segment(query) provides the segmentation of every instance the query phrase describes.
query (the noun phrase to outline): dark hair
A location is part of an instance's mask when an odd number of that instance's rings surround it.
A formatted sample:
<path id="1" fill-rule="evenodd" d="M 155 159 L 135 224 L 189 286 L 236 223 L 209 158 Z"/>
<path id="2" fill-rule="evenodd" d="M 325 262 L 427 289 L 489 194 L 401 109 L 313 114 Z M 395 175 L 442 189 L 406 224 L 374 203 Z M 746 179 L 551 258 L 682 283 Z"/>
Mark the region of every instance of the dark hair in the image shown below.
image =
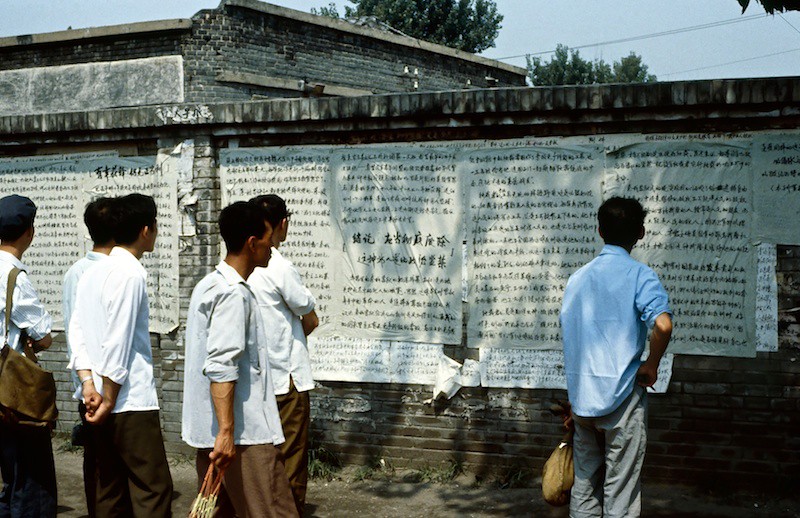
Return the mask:
<path id="1" fill-rule="evenodd" d="M 644 224 L 646 212 L 642 206 L 637 200 L 630 198 L 612 197 L 602 204 L 598 212 L 598 220 L 600 232 L 606 244 L 616 245 L 627 248 L 632 247 L 640 237 Z"/>
<path id="2" fill-rule="evenodd" d="M 144 227 L 155 228 L 157 213 L 156 203 L 152 197 L 138 193 L 134 193 L 118 198 L 114 204 L 114 211 L 117 217 L 112 236 L 118 245 L 131 245 L 138 239 L 140 233 Z"/>
<path id="3" fill-rule="evenodd" d="M 260 238 L 264 235 L 267 229 L 264 209 L 258 204 L 253 202 L 238 201 L 224 208 L 221 212 L 219 218 L 219 227 L 221 236 L 229 253 L 237 253 L 242 250 L 249 237 L 254 236 Z"/>
<path id="4" fill-rule="evenodd" d="M 113 241 L 116 224 L 116 215 L 115 204 L 118 200 L 106 197 L 101 197 L 87 204 L 84 214 L 84 220 L 90 236 L 95 245 L 106 245 Z"/>
<path id="5" fill-rule="evenodd" d="M 267 220 L 273 228 L 277 228 L 283 219 L 289 217 L 291 213 L 287 209 L 285 201 L 279 196 L 275 194 L 268 194 L 254 197 L 249 201 L 259 204 L 265 211 Z"/>

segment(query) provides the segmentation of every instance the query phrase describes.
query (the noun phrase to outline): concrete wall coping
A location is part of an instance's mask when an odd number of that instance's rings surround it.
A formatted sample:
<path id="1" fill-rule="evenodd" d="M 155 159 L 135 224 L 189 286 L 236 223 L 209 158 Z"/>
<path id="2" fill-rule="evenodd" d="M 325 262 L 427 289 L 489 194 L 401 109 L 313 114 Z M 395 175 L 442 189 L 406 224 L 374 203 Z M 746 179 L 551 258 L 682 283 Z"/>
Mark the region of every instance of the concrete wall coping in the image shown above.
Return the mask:
<path id="1" fill-rule="evenodd" d="M 189 19 L 172 19 L 166 20 L 133 23 L 80 29 L 75 29 L 29 35 L 23 35 L 0 38 L 0 48 L 18 46 L 44 44 L 61 42 L 147 33 L 181 30 L 190 30 L 193 25 L 193 21 Z"/>
<path id="2" fill-rule="evenodd" d="M 515 124 L 515 117 L 528 116 L 545 124 L 548 117 L 560 116 L 567 119 L 596 116 L 598 121 L 622 120 L 631 113 L 639 113 L 638 118 L 653 120 L 676 120 L 695 116 L 700 109 L 706 118 L 722 118 L 731 116 L 790 117 L 800 120 L 800 77 L 776 78 L 575 86 L 503 88 L 347 97 L 301 98 L 208 104 L 185 104 L 112 109 L 70 113 L 0 116 L 0 135 L 9 136 L 78 131 L 108 131 L 181 126 L 243 126 L 242 131 L 257 124 L 279 133 L 279 126 L 294 123 L 349 122 L 356 125 L 373 124 L 390 125 L 393 120 L 412 120 L 420 127 L 437 127 L 456 119 L 470 120 L 475 115 L 502 118 L 501 124 Z"/>
<path id="3" fill-rule="evenodd" d="M 527 69 L 511 65 L 498 61 L 430 42 L 366 27 L 359 26 L 345 20 L 331 18 L 312 14 L 255 0 L 222 0 L 220 8 L 227 6 L 244 8 L 271 15 L 295 20 L 306 23 L 380 40 L 407 47 L 418 49 L 472 62 L 489 67 L 500 69 L 511 73 L 527 77 Z"/>

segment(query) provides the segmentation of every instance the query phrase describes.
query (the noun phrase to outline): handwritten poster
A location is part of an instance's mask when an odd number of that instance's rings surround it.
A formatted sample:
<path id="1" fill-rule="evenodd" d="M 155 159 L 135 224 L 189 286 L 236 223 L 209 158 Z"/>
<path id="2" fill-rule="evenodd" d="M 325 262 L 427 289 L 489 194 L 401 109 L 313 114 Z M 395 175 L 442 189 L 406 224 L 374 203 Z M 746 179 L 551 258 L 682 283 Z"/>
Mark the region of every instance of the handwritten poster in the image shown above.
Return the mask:
<path id="1" fill-rule="evenodd" d="M 222 201 L 224 206 L 236 201 L 248 200 L 258 195 L 276 194 L 283 198 L 291 215 L 287 239 L 280 247 L 281 253 L 294 264 L 300 273 L 305 284 L 314 295 L 317 302 L 316 312 L 324 317 L 316 333 L 325 334 L 330 322 L 331 302 L 335 292 L 332 284 L 336 263 L 334 259 L 330 208 L 329 204 L 330 148 L 257 148 L 225 149 L 220 153 L 221 169 Z"/>
<path id="2" fill-rule="evenodd" d="M 338 308 L 336 333 L 347 336 L 420 342 L 461 343 L 461 252 L 464 233 L 461 224 L 461 183 L 456 172 L 455 151 L 408 146 L 386 147 L 365 146 L 342 149 L 336 152 L 334 168 L 335 177 L 332 201 L 332 215 L 344 250 L 342 269 L 342 298 Z"/>
<path id="3" fill-rule="evenodd" d="M 537 388 L 566 389 L 566 379 L 564 371 L 564 357 L 562 351 L 548 350 L 514 349 L 490 347 L 481 347 L 480 352 L 480 363 L 481 385 L 485 387 L 506 388 Z"/>
<path id="4" fill-rule="evenodd" d="M 390 356 L 391 344 L 387 341 L 365 340 L 346 338 L 321 338 L 311 335 L 308 339 L 313 378 L 318 381 L 341 381 L 387 383 L 391 383 Z"/>
<path id="5" fill-rule="evenodd" d="M 756 237 L 773 243 L 789 245 L 800 245 L 800 205 L 800 133 L 795 132 L 790 134 L 780 134 L 770 133 L 757 135 L 753 140 L 753 167 L 756 177 L 754 181 L 754 231 Z"/>
<path id="6" fill-rule="evenodd" d="M 37 214 L 34 222 L 35 236 L 31 246 L 23 256 L 22 261 L 28 268 L 27 272 L 44 306 L 51 314 L 56 328 L 64 327 L 61 313 L 62 285 L 63 277 L 68 267 L 85 254 L 84 234 L 79 184 L 84 168 L 82 159 L 71 156 L 61 155 L 48 157 L 24 157 L 0 161 L 0 191 L 2 195 L 17 194 L 29 197 L 37 205 Z"/>
<path id="7" fill-rule="evenodd" d="M 598 160 L 598 147 L 570 147 L 524 148 L 469 152 L 463 156 L 461 166 L 469 182 L 468 235 L 468 259 L 470 276 L 468 342 L 471 347 L 499 347 L 553 349 L 561 349 L 559 313 L 564 288 L 569 275 L 592 258 L 599 249 L 595 216 L 601 193 L 601 175 Z"/>
<path id="8" fill-rule="evenodd" d="M 563 351 L 519 349 L 480 348 L 480 363 L 481 385 L 485 387 L 540 389 L 538 388 L 561 389 L 567 389 L 564 367 Z M 671 379 L 674 359 L 674 354 L 667 352 L 661 359 L 658 369 L 657 380 L 651 390 L 656 393 L 666 393 Z M 642 359 L 646 359 L 648 353 L 644 352 Z"/>
<path id="9" fill-rule="evenodd" d="M 777 258 L 777 250 L 775 244 L 763 243 L 757 247 L 757 274 L 756 319 L 756 351 L 778 351 L 778 296 L 776 272 Z"/>
<path id="10" fill-rule="evenodd" d="M 604 183 L 607 196 L 618 195 L 637 198 L 649 213 L 645 221 L 646 235 L 635 247 L 632 256 L 655 269 L 670 296 L 670 303 L 675 313 L 676 327 L 669 347 L 673 353 L 739 356 L 753 356 L 755 352 L 755 290 L 747 288 L 755 286 L 755 250 L 750 245 L 752 213 L 751 163 L 749 146 L 733 144 L 684 142 L 679 145 L 666 143 L 629 145 L 607 154 Z"/>
<path id="11" fill-rule="evenodd" d="M 156 157 L 121 157 L 103 161 L 85 162 L 86 169 L 80 184 L 80 208 L 84 207 L 90 201 L 99 197 L 116 197 L 138 192 L 155 198 L 157 209 L 157 225 L 158 235 L 154 251 L 144 254 L 141 261 L 147 272 L 147 286 L 150 309 L 150 331 L 157 333 L 168 333 L 179 326 L 179 241 L 180 221 L 178 217 L 177 182 L 179 168 L 169 162 L 180 159 L 180 155 L 174 156 L 164 153 Z"/>

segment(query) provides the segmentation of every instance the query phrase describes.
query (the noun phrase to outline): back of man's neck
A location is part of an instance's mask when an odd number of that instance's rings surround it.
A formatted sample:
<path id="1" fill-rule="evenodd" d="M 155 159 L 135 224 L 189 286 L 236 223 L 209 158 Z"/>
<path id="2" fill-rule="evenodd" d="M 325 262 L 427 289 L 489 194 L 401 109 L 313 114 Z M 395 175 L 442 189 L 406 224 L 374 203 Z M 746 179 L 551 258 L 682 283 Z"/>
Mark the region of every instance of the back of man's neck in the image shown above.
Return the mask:
<path id="1" fill-rule="evenodd" d="M 14 244 L 2 243 L 0 246 L 0 251 L 4 251 L 12 255 L 19 260 L 21 260 L 24 251 L 19 248 Z"/>

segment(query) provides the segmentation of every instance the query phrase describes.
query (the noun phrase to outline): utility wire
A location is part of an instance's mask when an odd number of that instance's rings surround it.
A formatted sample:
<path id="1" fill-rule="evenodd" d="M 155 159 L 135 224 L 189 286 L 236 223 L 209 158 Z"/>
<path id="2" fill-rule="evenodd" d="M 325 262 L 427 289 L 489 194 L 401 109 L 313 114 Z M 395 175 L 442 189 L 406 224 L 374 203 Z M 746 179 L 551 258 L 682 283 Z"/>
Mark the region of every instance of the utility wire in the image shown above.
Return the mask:
<path id="1" fill-rule="evenodd" d="M 666 76 L 670 76 L 680 74 L 698 71 L 746 62 L 747 62 L 785 54 L 800 51 L 800 48 L 796 48 L 775 53 L 769 54 L 733 61 L 686 70 L 663 74 L 658 74 L 659 78 Z"/>
<path id="2" fill-rule="evenodd" d="M 752 15 L 693 26 L 654 33 L 607 41 L 596 43 L 570 47 L 571 50 L 575 50 L 606 45 L 636 41 L 653 38 L 678 34 L 694 31 L 707 29 L 752 20 L 758 18 L 766 18 L 766 14 Z M 529 56 L 541 55 L 554 53 L 555 49 L 550 51 L 535 52 L 519 55 L 496 58 L 490 58 L 499 61 Z"/>
<path id="3" fill-rule="evenodd" d="M 781 18 L 782 19 L 793 29 L 797 32 L 800 33 L 800 30 L 791 23 L 780 13 L 778 13 Z"/>

